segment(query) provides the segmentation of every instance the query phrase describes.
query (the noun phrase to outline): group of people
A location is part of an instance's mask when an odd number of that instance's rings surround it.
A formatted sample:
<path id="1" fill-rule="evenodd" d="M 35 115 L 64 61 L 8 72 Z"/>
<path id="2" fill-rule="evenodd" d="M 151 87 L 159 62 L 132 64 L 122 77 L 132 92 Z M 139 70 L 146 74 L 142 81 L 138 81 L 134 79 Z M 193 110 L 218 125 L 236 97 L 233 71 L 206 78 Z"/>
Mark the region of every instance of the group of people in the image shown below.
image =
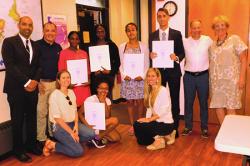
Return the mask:
<path id="1" fill-rule="evenodd" d="M 235 114 L 237 109 L 241 109 L 241 95 L 245 82 L 247 57 L 245 53 L 247 47 L 237 35 L 228 35 L 229 22 L 225 16 L 214 17 L 212 28 L 215 32 L 216 40 L 212 41 L 209 36 L 201 35 L 202 22 L 198 20 L 190 21 L 190 37 L 183 40 L 180 32 L 169 27 L 168 22 L 170 17 L 166 9 L 160 8 L 157 12 L 157 20 L 160 28 L 149 36 L 149 47 L 137 39 L 137 25 L 129 22 L 125 27 L 125 32 L 129 40 L 118 47 L 106 34 L 106 28 L 102 25 L 95 25 L 95 38 L 91 46 L 105 45 L 109 46 L 111 70 L 105 69 L 91 73 L 88 65 L 89 82 L 79 85 L 71 85 L 71 75 L 67 70 L 67 60 L 85 59 L 89 61 L 87 52 L 78 48 L 80 41 L 78 32 L 72 31 L 68 34 L 69 48 L 62 50 L 60 45 L 55 42 L 56 34 L 56 24 L 49 22 L 43 25 L 43 38 L 35 42 L 30 39 L 33 28 L 33 23 L 31 18 L 27 16 L 21 17 L 18 24 L 19 34 L 5 39 L 2 48 L 2 53 L 6 69 L 4 91 L 8 96 L 11 113 L 13 136 L 13 152 L 18 160 L 24 162 L 30 162 L 32 158 L 26 153 L 49 156 L 53 152 L 58 152 L 73 157 L 77 157 L 83 154 L 82 142 L 92 143 L 99 148 L 104 147 L 106 142 L 117 142 L 122 138 L 117 130 L 119 123 L 117 118 L 111 116 L 112 94 L 112 89 L 114 85 L 115 76 L 119 71 L 121 75 L 121 96 L 127 100 L 127 104 L 130 124 L 129 134 L 136 136 L 138 144 L 147 145 L 147 149 L 154 150 L 164 148 L 166 144 L 171 145 L 178 136 L 180 106 L 179 99 L 181 76 L 180 62 L 185 58 L 184 90 L 185 98 L 185 127 L 181 135 L 189 135 L 192 131 L 193 104 L 197 92 L 200 106 L 201 128 L 201 137 L 208 138 L 208 91 L 211 98 L 210 107 L 215 109 L 220 123 L 223 121 L 225 114 Z M 169 55 L 174 64 L 173 68 L 152 68 L 152 61 L 158 54 L 152 51 L 152 41 L 174 40 L 174 52 Z M 85 119 L 84 101 L 100 103 L 104 103 L 105 107 L 106 131 L 95 130 Z M 133 79 L 127 75 L 124 69 L 124 59 L 127 54 L 144 54 L 144 76 L 138 76 Z M 25 119 L 26 125 L 26 143 L 23 142 L 23 123 Z M 147 110 L 146 117 L 143 117 L 145 106 Z M 133 118 L 136 111 L 138 114 L 137 119 Z"/>

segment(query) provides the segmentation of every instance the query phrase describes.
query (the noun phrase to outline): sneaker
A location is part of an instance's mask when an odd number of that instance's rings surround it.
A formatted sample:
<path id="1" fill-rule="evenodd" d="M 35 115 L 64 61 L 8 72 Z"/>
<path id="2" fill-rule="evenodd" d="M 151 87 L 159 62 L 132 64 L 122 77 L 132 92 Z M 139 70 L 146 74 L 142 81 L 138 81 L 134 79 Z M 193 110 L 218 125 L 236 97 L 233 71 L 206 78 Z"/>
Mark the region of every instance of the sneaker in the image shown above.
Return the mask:
<path id="1" fill-rule="evenodd" d="M 91 140 L 91 142 L 95 147 L 101 149 L 99 148 L 103 148 L 107 145 L 103 144 L 102 140 L 99 140 L 95 138 Z"/>
<path id="2" fill-rule="evenodd" d="M 182 136 L 184 136 L 188 135 L 192 133 L 192 129 L 184 128 L 183 133 L 182 131 Z"/>
<path id="3" fill-rule="evenodd" d="M 103 143 L 101 144 L 107 145 L 108 143 L 108 139 L 104 138 L 102 138 L 101 142 Z"/>
<path id="4" fill-rule="evenodd" d="M 208 130 L 205 129 L 201 131 L 201 137 L 206 138 L 208 138 Z"/>

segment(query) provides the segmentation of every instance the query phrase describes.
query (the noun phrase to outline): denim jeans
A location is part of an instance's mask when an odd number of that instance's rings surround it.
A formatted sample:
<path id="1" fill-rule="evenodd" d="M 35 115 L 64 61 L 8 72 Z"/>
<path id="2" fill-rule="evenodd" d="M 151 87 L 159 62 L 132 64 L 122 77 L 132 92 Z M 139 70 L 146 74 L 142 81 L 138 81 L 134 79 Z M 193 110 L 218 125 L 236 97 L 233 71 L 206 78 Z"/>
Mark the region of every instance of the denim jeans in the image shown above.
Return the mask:
<path id="1" fill-rule="evenodd" d="M 93 139 L 95 136 L 94 130 L 91 129 L 79 122 L 78 124 L 79 128 L 79 132 L 78 130 L 80 140 L 79 143 L 74 140 L 69 133 L 60 126 L 56 124 L 56 125 L 53 126 L 53 135 L 56 139 L 59 142 L 56 142 L 55 151 L 66 155 L 72 157 L 78 157 L 82 155 L 83 155 L 84 151 L 83 148 L 80 143 L 83 142 Z M 74 122 L 71 122 L 67 123 L 72 130 L 74 126 Z"/>
<path id="2" fill-rule="evenodd" d="M 208 73 L 203 74 L 198 76 L 194 76 L 190 74 L 186 73 L 184 75 L 184 86 L 185 106 L 185 127 L 189 129 L 192 129 L 193 125 L 193 104 L 195 99 L 196 93 L 197 91 L 200 108 L 200 114 L 201 126 L 201 130 L 208 129 L 207 125 L 208 121 L 208 91 L 209 77 Z"/>

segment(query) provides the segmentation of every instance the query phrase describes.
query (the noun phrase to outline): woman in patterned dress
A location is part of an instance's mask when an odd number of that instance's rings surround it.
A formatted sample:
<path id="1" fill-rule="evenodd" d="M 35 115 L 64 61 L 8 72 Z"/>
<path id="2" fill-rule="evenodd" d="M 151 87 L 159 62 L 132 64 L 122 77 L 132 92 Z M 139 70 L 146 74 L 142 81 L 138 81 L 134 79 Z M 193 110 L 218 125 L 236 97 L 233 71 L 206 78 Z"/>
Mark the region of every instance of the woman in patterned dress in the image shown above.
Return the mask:
<path id="1" fill-rule="evenodd" d="M 227 17 L 221 15 L 214 18 L 212 28 L 214 31 L 217 38 L 213 43 L 210 48 L 210 67 L 209 71 L 210 83 L 210 98 L 211 96 L 210 108 L 214 108 L 216 111 L 217 117 L 221 125 L 226 114 L 236 114 L 236 110 L 241 108 L 241 98 L 242 92 L 245 86 L 246 73 L 247 59 L 247 55 L 246 53 L 247 47 L 240 37 L 236 35 L 229 35 L 228 33 L 229 23 Z"/>
<path id="2" fill-rule="evenodd" d="M 142 118 L 143 114 L 144 106 L 143 107 L 144 89 L 144 77 L 138 76 L 136 78 L 132 79 L 124 72 L 124 67 L 123 69 L 124 63 L 124 54 L 138 54 L 143 53 L 144 55 L 144 76 L 149 66 L 149 51 L 147 46 L 139 41 L 138 42 L 137 35 L 137 25 L 133 23 L 128 23 L 125 27 L 125 31 L 129 41 L 124 43 L 120 45 L 119 50 L 120 60 L 121 62 L 120 71 L 122 79 L 121 88 L 121 97 L 127 99 L 128 103 L 128 111 L 131 127 L 129 130 L 129 134 L 133 135 L 133 124 L 136 119 L 134 119 L 134 111 L 135 106 L 137 106 L 138 118 Z"/>

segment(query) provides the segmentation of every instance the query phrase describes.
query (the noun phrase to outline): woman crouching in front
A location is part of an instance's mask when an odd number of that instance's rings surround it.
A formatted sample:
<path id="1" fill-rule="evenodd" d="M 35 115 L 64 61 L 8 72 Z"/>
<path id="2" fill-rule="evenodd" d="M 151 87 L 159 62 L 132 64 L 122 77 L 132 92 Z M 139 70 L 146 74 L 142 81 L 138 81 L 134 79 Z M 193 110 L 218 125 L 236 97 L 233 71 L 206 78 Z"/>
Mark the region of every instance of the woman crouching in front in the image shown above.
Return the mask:
<path id="1" fill-rule="evenodd" d="M 51 93 L 49 100 L 49 119 L 53 126 L 53 135 L 58 142 L 55 142 L 47 139 L 42 153 L 46 156 L 49 156 L 51 152 L 55 151 L 56 152 L 64 154 L 71 157 L 78 157 L 83 155 L 83 149 L 80 143 L 86 141 L 92 140 L 95 136 L 95 132 L 82 124 L 78 122 L 77 106 L 76 101 L 76 97 L 73 91 L 69 87 L 71 83 L 71 79 L 70 74 L 67 70 L 62 70 L 57 74 L 56 85 L 56 90 Z"/>
<path id="2" fill-rule="evenodd" d="M 144 103 L 147 110 L 146 114 L 146 118 L 141 118 L 134 123 L 135 136 L 136 136 L 138 144 L 143 145 L 148 145 L 147 148 L 149 150 L 155 150 L 165 148 L 165 139 L 168 139 L 167 144 L 173 144 L 175 140 L 175 135 L 176 131 L 174 129 L 173 120 L 171 110 L 171 101 L 169 93 L 169 89 L 161 86 L 161 75 L 159 70 L 155 68 L 149 68 L 147 72 L 145 81 L 144 86 Z"/>

